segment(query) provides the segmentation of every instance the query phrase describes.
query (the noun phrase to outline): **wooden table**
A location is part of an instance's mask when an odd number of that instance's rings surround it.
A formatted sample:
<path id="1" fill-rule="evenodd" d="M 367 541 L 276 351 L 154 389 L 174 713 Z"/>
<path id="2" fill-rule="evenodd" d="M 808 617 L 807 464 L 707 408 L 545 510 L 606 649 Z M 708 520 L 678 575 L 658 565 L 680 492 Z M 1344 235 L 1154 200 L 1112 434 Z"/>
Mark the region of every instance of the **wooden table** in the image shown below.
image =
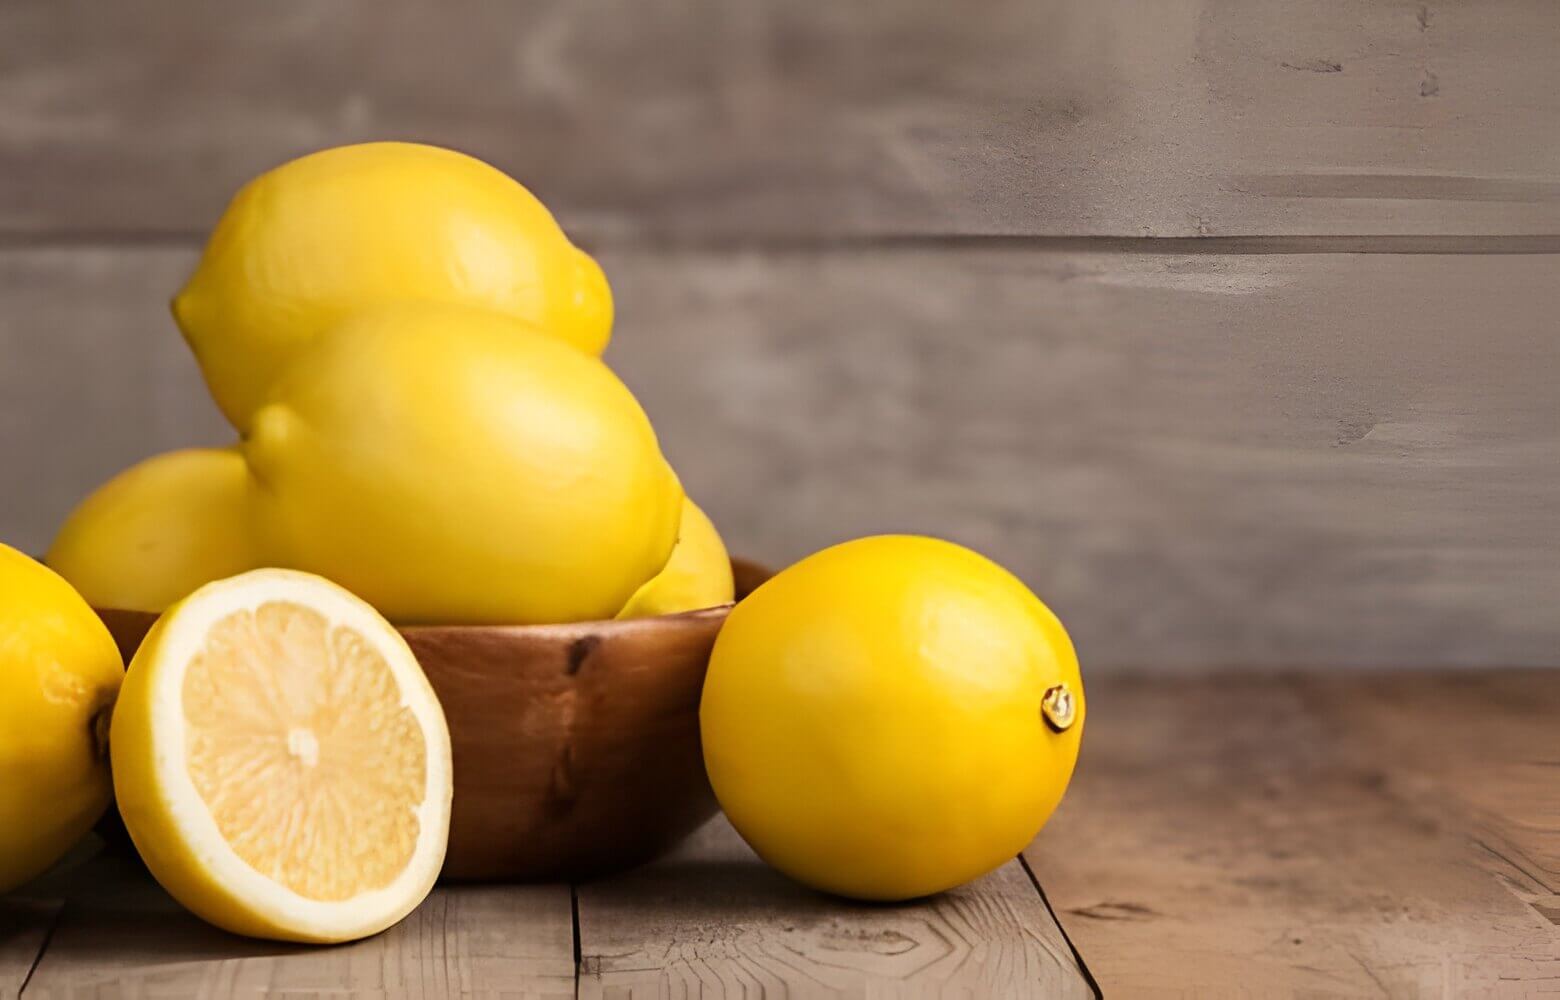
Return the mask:
<path id="1" fill-rule="evenodd" d="M 0 998 L 311 995 L 563 997 L 904 995 L 1079 997 L 1104 996 L 1523 997 L 1560 992 L 1560 672 L 1485 671 L 1480 673 L 1118 677 L 1093 682 L 1083 763 L 1065 806 L 1025 855 L 974 885 L 909 906 L 865 906 L 822 897 L 795 886 L 759 864 L 722 821 L 705 828 L 671 858 L 623 876 L 583 885 L 441 887 L 409 920 L 377 938 L 340 948 L 301 948 L 229 937 L 181 912 L 122 849 L 106 848 L 0 902 Z"/>

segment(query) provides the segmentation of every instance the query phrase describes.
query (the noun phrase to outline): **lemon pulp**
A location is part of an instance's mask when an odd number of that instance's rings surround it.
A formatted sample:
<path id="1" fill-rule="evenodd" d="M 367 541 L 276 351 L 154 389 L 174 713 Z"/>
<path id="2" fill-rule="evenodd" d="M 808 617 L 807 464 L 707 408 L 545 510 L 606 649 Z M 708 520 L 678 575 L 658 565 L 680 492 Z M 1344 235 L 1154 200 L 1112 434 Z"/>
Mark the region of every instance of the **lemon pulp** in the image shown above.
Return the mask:
<path id="1" fill-rule="evenodd" d="M 410 863 L 420 835 L 417 808 L 426 789 L 427 749 L 422 732 L 383 656 L 349 625 L 332 625 L 319 612 L 292 602 L 276 601 L 230 613 L 215 623 L 185 672 L 182 699 L 186 724 L 186 765 L 193 785 L 227 843 L 249 866 L 307 899 L 337 901 L 389 885 Z"/>

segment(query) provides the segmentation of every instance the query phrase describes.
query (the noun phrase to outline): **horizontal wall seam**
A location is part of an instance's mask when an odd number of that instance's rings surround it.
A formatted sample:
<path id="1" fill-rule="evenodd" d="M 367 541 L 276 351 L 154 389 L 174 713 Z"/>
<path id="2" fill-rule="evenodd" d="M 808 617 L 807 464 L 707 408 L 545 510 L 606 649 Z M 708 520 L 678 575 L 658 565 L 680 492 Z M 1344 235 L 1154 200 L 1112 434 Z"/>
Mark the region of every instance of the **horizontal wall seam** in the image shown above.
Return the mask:
<path id="1" fill-rule="evenodd" d="M 640 233 L 594 234 L 588 228 L 566 227 L 579 242 L 591 249 L 787 252 L 1025 249 L 1040 252 L 1102 252 L 1185 255 L 1387 254 L 1410 255 L 1560 255 L 1560 234 L 1512 235 L 1319 235 L 1133 237 L 1092 235 L 938 234 L 755 234 L 751 235 Z M 50 232 L 0 229 L 0 251 L 76 249 L 125 249 L 144 248 L 199 249 L 208 234 L 189 230 L 90 230 Z"/>

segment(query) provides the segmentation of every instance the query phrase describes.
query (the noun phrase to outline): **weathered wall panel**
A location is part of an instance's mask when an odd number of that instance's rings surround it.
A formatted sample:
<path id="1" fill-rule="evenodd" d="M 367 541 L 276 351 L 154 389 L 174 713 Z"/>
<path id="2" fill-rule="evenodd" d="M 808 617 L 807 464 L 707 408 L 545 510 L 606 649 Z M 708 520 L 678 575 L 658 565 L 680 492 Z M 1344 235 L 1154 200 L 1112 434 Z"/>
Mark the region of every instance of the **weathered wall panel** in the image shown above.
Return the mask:
<path id="1" fill-rule="evenodd" d="M 991 553 L 1021 573 L 1069 622 L 1087 659 L 1100 666 L 1554 663 L 1560 635 L 1551 596 L 1560 591 L 1558 341 L 1560 259 L 1551 256 L 1279 255 L 1235 256 L 907 248 L 870 251 L 609 250 L 602 258 L 618 294 L 621 320 L 609 358 L 642 398 L 685 482 L 739 550 L 780 564 L 830 542 L 874 531 L 919 531 L 947 535 Z M 189 248 L 0 252 L 0 467 L 6 470 L 0 537 L 37 549 L 77 496 L 117 467 L 154 450 L 226 436 L 163 305 L 194 259 Z"/>
<path id="2" fill-rule="evenodd" d="M 386 136 L 444 142 L 489 158 L 528 182 L 578 230 L 709 236 L 936 233 L 1155 236 L 1314 234 L 1560 234 L 1560 7 L 1548 0 L 1449 3 L 1394 0 L 991 0 L 975 4 L 778 2 L 774 0 L 557 0 L 519 4 L 393 0 L 212 5 L 185 0 L 151 5 L 11 0 L 0 11 L 0 232 L 112 233 L 204 230 L 242 180 L 281 160 L 325 145 Z"/>

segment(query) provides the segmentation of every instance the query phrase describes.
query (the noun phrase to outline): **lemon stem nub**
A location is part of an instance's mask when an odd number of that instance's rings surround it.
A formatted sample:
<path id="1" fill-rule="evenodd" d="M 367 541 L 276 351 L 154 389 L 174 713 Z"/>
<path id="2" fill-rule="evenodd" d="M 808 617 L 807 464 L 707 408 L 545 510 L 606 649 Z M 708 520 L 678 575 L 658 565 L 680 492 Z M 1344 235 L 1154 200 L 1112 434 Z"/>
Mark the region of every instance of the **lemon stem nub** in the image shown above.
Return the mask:
<path id="1" fill-rule="evenodd" d="M 109 756 L 109 741 L 110 725 L 112 717 L 113 703 L 109 702 L 97 710 L 91 718 L 91 731 L 93 740 L 94 760 L 107 760 Z"/>

